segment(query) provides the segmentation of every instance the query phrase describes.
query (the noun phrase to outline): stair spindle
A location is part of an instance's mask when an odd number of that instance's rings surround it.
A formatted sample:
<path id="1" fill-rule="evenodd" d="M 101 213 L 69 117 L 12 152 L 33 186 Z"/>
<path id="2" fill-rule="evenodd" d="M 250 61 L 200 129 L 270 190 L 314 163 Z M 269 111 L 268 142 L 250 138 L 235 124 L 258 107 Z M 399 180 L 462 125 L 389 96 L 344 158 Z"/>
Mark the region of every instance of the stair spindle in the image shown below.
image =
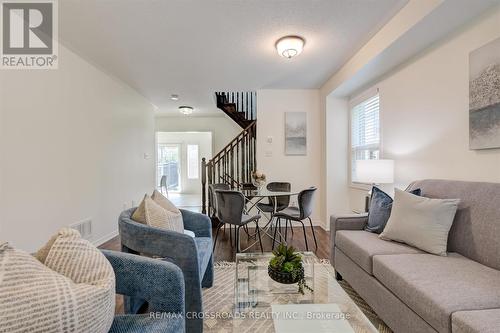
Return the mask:
<path id="1" fill-rule="evenodd" d="M 206 193 L 207 185 L 218 183 L 228 183 L 232 189 L 241 189 L 242 185 L 251 181 L 251 173 L 257 169 L 256 148 L 256 92 L 222 92 L 220 91 L 215 93 L 217 106 L 242 127 L 243 131 L 210 160 L 202 160 L 202 193 Z M 202 194 L 202 211 L 210 215 L 214 212 L 214 208 L 210 198 Z"/>

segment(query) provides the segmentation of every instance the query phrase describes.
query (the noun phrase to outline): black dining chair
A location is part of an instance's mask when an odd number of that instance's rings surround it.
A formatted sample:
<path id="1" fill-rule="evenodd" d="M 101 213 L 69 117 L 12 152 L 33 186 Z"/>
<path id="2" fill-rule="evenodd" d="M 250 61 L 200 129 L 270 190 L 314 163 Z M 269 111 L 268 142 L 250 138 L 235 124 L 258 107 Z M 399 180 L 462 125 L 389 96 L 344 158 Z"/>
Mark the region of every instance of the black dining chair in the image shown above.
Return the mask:
<path id="1" fill-rule="evenodd" d="M 212 226 L 216 228 L 223 227 L 224 234 L 226 229 L 226 225 L 221 221 L 217 217 L 217 202 L 215 192 L 218 190 L 230 190 L 230 185 L 225 183 L 217 183 L 213 184 L 209 184 L 208 187 L 209 211 L 208 214 L 212 220 Z M 229 227 L 229 232 L 230 242 L 232 245 L 232 230 L 230 225 Z M 215 250 L 215 243 L 214 248 Z"/>
<path id="2" fill-rule="evenodd" d="M 290 196 L 279 196 L 275 197 L 269 197 L 269 203 L 257 203 L 257 207 L 263 212 L 274 214 L 274 209 L 276 204 L 276 212 L 281 211 L 288 207 L 290 202 Z M 268 191 L 277 192 L 291 192 L 291 183 L 287 182 L 270 182 L 266 187 Z"/>
<path id="3" fill-rule="evenodd" d="M 217 217 L 217 205 L 216 200 L 215 191 L 220 190 L 230 190 L 230 185 L 225 183 L 217 183 L 213 184 L 209 184 L 208 187 L 208 198 L 212 211 L 208 214 L 212 217 Z"/>
<path id="4" fill-rule="evenodd" d="M 285 228 L 285 240 L 286 240 L 288 221 L 290 221 L 291 228 L 293 226 L 291 222 L 293 221 L 301 223 L 303 230 L 305 243 L 307 252 L 309 250 L 308 246 L 307 237 L 305 226 L 303 221 L 308 218 L 315 243 L 316 251 L 318 247 L 314 229 L 310 216 L 313 210 L 314 200 L 315 193 L 317 189 L 316 187 L 312 187 L 301 191 L 298 195 L 298 207 L 288 207 L 281 211 L 276 213 L 275 216 L 277 219 L 277 227 L 274 232 L 273 243 L 272 247 L 274 248 L 276 237 L 277 229 L 281 229 L 281 219 L 284 219 L 286 221 Z"/>
<path id="5" fill-rule="evenodd" d="M 240 228 L 246 226 L 251 222 L 255 222 L 256 228 L 261 250 L 263 253 L 263 247 L 258 222 L 261 217 L 260 215 L 248 215 L 244 213 L 245 205 L 246 201 L 244 196 L 240 191 L 222 190 L 215 190 L 217 206 L 217 218 L 224 224 L 234 225 L 236 228 L 235 241 L 236 239 L 236 252 L 240 253 Z M 222 224 L 217 229 L 214 244 L 214 250 L 215 248 L 219 231 Z"/>
<path id="6" fill-rule="evenodd" d="M 261 211 L 265 213 L 270 213 L 270 221 L 274 220 L 275 213 L 283 210 L 289 206 L 290 200 L 290 196 L 279 196 L 275 197 L 269 197 L 269 203 L 258 203 L 257 208 Z M 291 183 L 287 182 L 271 182 L 266 185 L 266 190 L 274 192 L 291 192 Z M 292 232 L 293 234 L 293 228 L 291 228 Z M 276 206 L 276 211 L 274 210 Z"/>

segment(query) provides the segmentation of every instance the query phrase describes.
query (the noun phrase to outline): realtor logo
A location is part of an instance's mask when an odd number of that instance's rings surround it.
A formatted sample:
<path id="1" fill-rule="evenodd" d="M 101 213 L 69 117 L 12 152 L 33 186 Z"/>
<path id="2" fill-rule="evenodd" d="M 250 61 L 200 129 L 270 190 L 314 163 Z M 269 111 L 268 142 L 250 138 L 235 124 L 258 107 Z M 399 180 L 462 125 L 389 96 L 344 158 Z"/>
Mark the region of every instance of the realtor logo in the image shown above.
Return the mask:
<path id="1" fill-rule="evenodd" d="M 2 42 L 1 67 L 4 69 L 48 69 L 57 68 L 57 41 L 53 38 L 57 36 L 57 5 L 55 1 L 49 0 L 44 1 L 17 2 L 9 1 L 5 1 L 1 3 L 2 35 Z"/>

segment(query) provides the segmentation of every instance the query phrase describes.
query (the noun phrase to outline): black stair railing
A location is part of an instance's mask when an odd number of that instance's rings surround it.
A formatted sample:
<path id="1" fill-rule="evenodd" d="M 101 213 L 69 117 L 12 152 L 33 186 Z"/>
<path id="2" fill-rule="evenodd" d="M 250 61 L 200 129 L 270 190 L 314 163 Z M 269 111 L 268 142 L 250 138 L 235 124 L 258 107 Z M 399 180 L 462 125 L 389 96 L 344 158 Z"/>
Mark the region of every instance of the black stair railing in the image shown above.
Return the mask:
<path id="1" fill-rule="evenodd" d="M 224 183 L 229 184 L 232 189 L 241 189 L 251 183 L 251 174 L 256 168 L 256 122 L 254 119 L 246 128 L 209 161 L 202 157 L 202 213 L 213 216 L 213 203 L 209 197 L 207 201 L 207 190 L 209 184 Z"/>
<path id="2" fill-rule="evenodd" d="M 256 92 L 216 92 L 216 101 L 217 107 L 221 109 L 232 118 L 237 122 L 242 121 L 251 121 L 256 120 L 256 107 L 257 99 Z M 246 124 L 243 128 L 247 127 L 249 125 Z"/>

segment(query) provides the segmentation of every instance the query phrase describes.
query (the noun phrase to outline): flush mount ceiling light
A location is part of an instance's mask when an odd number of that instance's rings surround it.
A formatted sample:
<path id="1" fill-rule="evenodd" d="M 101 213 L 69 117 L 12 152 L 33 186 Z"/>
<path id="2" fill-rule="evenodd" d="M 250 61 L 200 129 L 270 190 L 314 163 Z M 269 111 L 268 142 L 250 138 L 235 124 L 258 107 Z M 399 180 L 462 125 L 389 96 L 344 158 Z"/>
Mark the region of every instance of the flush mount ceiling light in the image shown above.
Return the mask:
<path id="1" fill-rule="evenodd" d="M 305 44 L 305 40 L 301 37 L 297 36 L 286 36 L 281 38 L 276 42 L 275 46 L 280 56 L 284 57 L 289 59 L 298 55 L 301 53 Z"/>
<path id="2" fill-rule="evenodd" d="M 180 112 L 186 115 L 188 115 L 192 113 L 194 109 L 192 108 L 194 107 L 188 106 L 179 106 L 178 108 Z"/>
<path id="3" fill-rule="evenodd" d="M 170 99 L 175 101 L 179 100 L 179 96 L 176 94 L 172 94 L 170 98 Z"/>

